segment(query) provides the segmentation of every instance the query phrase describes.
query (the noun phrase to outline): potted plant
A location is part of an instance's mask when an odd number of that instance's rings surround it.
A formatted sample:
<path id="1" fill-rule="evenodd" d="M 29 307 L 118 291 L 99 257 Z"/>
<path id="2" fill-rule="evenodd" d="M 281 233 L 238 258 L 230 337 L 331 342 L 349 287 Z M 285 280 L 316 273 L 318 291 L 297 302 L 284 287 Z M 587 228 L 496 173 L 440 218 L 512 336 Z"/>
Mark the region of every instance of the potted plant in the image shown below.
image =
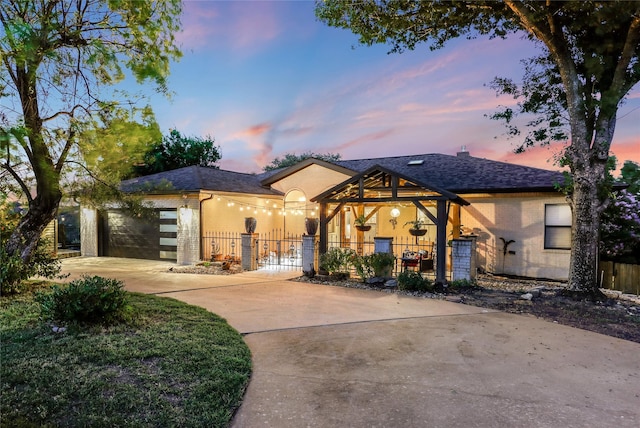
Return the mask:
<path id="1" fill-rule="evenodd" d="M 359 216 L 354 220 L 354 221 L 356 229 L 360 231 L 368 231 L 370 230 L 372 226 L 366 224 L 366 218 L 364 214 L 363 214 Z"/>
<path id="2" fill-rule="evenodd" d="M 410 227 L 409 232 L 412 236 L 423 236 L 427 233 L 427 229 L 423 228 L 428 224 L 420 220 L 415 220 L 413 221 L 406 222 L 404 226 L 411 225 L 411 229 Z"/>
<path id="3" fill-rule="evenodd" d="M 373 270 L 376 277 L 390 277 L 392 273 L 396 260 L 394 255 L 390 253 L 384 252 L 369 254 L 369 258 L 368 262 Z"/>
<path id="4" fill-rule="evenodd" d="M 307 217 L 306 219 L 305 217 L 305 226 L 307 234 L 307 235 L 311 236 L 315 236 L 316 234 L 319 222 L 319 219 L 315 218 L 311 218 Z"/>

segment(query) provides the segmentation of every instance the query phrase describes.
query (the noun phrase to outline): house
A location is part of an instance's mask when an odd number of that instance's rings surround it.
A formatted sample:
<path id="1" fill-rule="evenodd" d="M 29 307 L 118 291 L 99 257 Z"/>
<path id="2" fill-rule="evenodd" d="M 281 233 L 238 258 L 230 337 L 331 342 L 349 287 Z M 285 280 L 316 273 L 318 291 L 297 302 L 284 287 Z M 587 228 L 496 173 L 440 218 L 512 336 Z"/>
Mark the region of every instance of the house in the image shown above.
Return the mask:
<path id="1" fill-rule="evenodd" d="M 124 181 L 121 186 L 128 191 L 144 191 L 146 199 L 157 207 L 157 215 L 153 220 L 135 219 L 116 209 L 101 213 L 84 206 L 81 213 L 83 255 L 135 257 L 174 260 L 180 265 L 211 259 L 213 247 L 205 238 L 211 234 L 244 232 L 244 217 L 257 218 L 257 233 L 266 234 L 276 230 L 283 236 L 299 236 L 305 232 L 305 217 L 320 218 L 319 246 L 321 252 L 332 246 L 350 246 L 360 252 L 373 251 L 367 245 L 376 237 L 391 237 L 399 253 L 405 248 L 423 248 L 442 259 L 451 257 L 445 249 L 453 238 L 467 237 L 475 241 L 475 263 L 478 269 L 492 273 L 562 280 L 567 280 L 570 251 L 571 212 L 565 197 L 557 188 L 565 180 L 561 173 L 474 157 L 464 150 L 456 155 L 430 154 L 327 162 L 316 159 L 308 159 L 290 167 L 255 175 L 194 166 Z M 423 237 L 410 237 L 407 222 L 425 222 Z M 355 229 L 354 221 L 359 215 L 365 216 L 369 231 Z M 264 241 L 264 257 L 277 252 Z"/>

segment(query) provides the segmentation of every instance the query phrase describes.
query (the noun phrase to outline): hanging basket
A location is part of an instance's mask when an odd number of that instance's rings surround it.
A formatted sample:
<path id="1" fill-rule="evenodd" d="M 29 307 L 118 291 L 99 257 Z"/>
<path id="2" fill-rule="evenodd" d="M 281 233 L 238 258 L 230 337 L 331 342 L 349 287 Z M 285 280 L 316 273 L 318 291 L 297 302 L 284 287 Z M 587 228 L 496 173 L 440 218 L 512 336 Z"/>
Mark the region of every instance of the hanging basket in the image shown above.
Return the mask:
<path id="1" fill-rule="evenodd" d="M 427 232 L 427 230 L 425 229 L 409 229 L 409 233 L 413 236 L 424 236 Z"/>
<path id="2" fill-rule="evenodd" d="M 368 231 L 373 227 L 370 225 L 363 225 L 365 226 L 355 225 L 356 229 L 360 231 Z"/>

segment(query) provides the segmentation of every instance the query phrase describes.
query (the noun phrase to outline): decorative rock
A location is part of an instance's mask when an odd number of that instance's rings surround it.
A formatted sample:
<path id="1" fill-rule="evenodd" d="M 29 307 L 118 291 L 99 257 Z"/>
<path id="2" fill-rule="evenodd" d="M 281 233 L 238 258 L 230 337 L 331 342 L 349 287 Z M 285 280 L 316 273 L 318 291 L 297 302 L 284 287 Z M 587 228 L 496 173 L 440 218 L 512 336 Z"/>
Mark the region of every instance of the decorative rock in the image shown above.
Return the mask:
<path id="1" fill-rule="evenodd" d="M 397 287 L 397 281 L 394 279 L 390 279 L 392 280 L 387 280 L 384 284 L 384 285 L 386 288 L 390 288 Z"/>
<path id="2" fill-rule="evenodd" d="M 533 295 L 531 296 L 536 298 L 541 296 L 542 292 L 542 288 L 541 287 L 537 287 L 532 289 L 526 294 L 530 294 Z"/>

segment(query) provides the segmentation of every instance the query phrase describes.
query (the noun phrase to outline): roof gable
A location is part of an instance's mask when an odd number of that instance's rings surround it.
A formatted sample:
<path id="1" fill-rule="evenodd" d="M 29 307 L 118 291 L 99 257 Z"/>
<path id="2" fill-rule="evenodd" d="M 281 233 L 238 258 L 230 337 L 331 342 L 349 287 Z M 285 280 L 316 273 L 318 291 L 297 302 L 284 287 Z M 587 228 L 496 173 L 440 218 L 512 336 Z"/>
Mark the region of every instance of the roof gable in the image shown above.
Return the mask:
<path id="1" fill-rule="evenodd" d="M 357 172 L 342 166 L 337 163 L 333 163 L 314 158 L 308 158 L 294 165 L 265 173 L 260 175 L 262 185 L 268 186 L 308 167 L 311 165 L 316 165 L 348 175 L 355 175 Z"/>
<path id="2" fill-rule="evenodd" d="M 403 200 L 413 201 L 447 199 L 462 205 L 468 205 L 469 203 L 455 194 L 441 188 L 421 182 L 397 172 L 378 165 L 375 165 L 365 171 L 350 178 L 317 196 L 310 200 L 314 202 L 383 202 Z"/>

